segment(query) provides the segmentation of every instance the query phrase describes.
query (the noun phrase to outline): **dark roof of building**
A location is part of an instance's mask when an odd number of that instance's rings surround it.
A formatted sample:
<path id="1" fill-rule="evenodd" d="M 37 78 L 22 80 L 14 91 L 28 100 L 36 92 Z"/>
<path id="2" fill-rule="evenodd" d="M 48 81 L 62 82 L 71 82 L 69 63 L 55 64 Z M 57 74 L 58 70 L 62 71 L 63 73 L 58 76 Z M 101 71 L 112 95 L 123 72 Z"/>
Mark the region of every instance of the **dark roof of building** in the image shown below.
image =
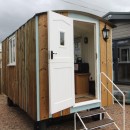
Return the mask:
<path id="1" fill-rule="evenodd" d="M 110 21 L 115 20 L 130 20 L 130 12 L 111 12 L 107 13 L 107 14 L 103 16 L 103 18 Z"/>

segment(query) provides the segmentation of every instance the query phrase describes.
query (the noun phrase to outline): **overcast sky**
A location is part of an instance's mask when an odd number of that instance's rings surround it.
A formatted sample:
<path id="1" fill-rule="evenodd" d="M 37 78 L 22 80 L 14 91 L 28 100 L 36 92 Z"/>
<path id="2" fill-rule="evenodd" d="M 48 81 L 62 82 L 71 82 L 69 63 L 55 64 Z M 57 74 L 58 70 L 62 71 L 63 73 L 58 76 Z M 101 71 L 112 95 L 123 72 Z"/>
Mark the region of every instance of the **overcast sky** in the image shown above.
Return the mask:
<path id="1" fill-rule="evenodd" d="M 39 12 L 48 11 L 46 10 L 63 9 L 71 9 L 76 7 L 76 9 L 85 11 L 93 13 L 97 15 L 102 16 L 106 13 L 110 11 L 118 11 L 126 12 L 130 11 L 130 0 L 89 0 L 0 0 L 0 41 L 1 41 L 13 32 L 30 18 L 35 14 Z"/>

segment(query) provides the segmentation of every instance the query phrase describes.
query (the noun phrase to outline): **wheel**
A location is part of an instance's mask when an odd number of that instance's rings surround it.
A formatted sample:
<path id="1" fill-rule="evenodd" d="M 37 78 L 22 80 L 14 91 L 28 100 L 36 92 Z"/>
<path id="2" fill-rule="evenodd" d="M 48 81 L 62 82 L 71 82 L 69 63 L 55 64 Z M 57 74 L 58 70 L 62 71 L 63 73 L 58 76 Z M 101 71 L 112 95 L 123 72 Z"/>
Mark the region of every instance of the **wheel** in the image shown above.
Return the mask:
<path id="1" fill-rule="evenodd" d="M 47 130 L 47 128 L 46 121 L 36 121 L 34 124 L 34 130 Z"/>
<path id="2" fill-rule="evenodd" d="M 39 122 L 35 122 L 34 125 L 34 130 L 40 130 L 40 127 Z"/>
<path id="3" fill-rule="evenodd" d="M 7 103 L 9 107 L 13 107 L 14 105 L 13 101 L 8 97 L 7 99 Z"/>

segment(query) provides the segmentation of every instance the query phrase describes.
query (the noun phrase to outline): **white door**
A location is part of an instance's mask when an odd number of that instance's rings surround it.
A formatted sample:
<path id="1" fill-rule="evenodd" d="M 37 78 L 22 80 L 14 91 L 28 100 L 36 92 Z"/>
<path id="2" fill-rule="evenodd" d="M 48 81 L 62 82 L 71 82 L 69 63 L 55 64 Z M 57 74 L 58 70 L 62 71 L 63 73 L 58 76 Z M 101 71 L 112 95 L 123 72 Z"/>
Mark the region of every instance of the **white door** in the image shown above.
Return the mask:
<path id="1" fill-rule="evenodd" d="M 73 21 L 72 19 L 67 17 L 50 11 L 49 13 L 48 11 L 48 37 L 49 61 L 49 102 L 50 114 L 53 114 L 59 111 L 63 110 L 72 106 L 75 104 L 74 83 L 74 51 L 73 44 L 74 46 L 73 39 Z"/>

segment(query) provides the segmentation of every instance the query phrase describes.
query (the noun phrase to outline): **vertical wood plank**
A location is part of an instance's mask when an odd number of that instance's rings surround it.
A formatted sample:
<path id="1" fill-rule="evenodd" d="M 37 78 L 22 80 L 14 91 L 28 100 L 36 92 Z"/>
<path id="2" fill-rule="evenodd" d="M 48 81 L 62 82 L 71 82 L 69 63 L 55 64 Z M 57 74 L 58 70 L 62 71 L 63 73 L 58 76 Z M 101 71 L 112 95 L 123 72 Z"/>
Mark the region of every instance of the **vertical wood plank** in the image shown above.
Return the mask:
<path id="1" fill-rule="evenodd" d="M 61 116 L 61 112 L 58 112 L 54 114 L 51 116 L 54 118 L 60 117 Z"/>
<path id="2" fill-rule="evenodd" d="M 18 75 L 19 77 L 18 73 L 18 69 L 19 71 L 18 66 L 19 62 L 18 55 L 18 43 L 19 45 L 18 40 L 18 30 L 15 35 L 16 35 L 16 67 L 15 72 L 16 70 L 15 75 L 16 73 L 16 77 L 15 88 L 16 86 L 15 93 L 15 103 L 18 104 L 19 104 L 19 92 L 18 79 Z"/>
<path id="3" fill-rule="evenodd" d="M 35 40 L 36 42 L 35 35 L 35 18 L 33 18 L 31 22 L 32 31 L 31 35 L 32 35 L 31 43 L 33 43 L 32 46 L 32 53 L 31 51 L 32 55 L 31 58 L 32 56 L 30 63 L 31 61 L 35 64 L 32 65 L 32 69 L 30 73 L 34 72 L 33 73 L 33 78 L 32 76 L 33 83 L 32 81 L 33 89 L 33 96 L 34 94 L 33 101 L 33 118 L 35 118 L 36 120 L 37 114 L 36 116 L 37 111 L 36 106 L 36 45 L 34 44 L 36 44 Z"/>
<path id="4" fill-rule="evenodd" d="M 27 93 L 28 95 L 27 90 L 28 90 L 27 79 L 28 81 L 27 72 L 27 23 L 26 23 L 24 28 L 25 30 L 24 34 L 25 40 L 25 46 L 24 44 L 25 48 L 25 71 L 24 69 L 25 73 L 24 71 L 25 75 L 24 74 L 25 77 L 25 110 L 27 113 L 27 104 L 28 98 Z"/>
<path id="5" fill-rule="evenodd" d="M 111 34 L 107 42 L 107 43 L 103 40 L 102 33 L 102 29 L 104 28 L 104 24 L 106 23 L 100 22 L 100 51 L 101 57 L 100 55 L 101 59 L 100 58 L 101 62 L 100 60 L 101 64 L 101 72 L 104 72 L 111 80 L 112 78 L 112 38 Z M 102 86 L 101 95 L 102 93 L 102 105 L 105 106 L 110 106 L 112 103 L 112 97 L 106 89 Z M 107 80 L 105 76 L 102 76 L 102 81 L 105 86 L 112 92 L 112 84 Z M 111 31 L 111 27 L 108 26 L 106 27 L 110 29 L 110 31 Z"/>
<path id="6" fill-rule="evenodd" d="M 25 28 L 26 32 L 25 34 L 26 40 L 26 46 L 25 44 L 26 48 L 25 50 L 26 50 L 25 54 L 26 53 L 25 57 L 26 55 L 25 60 L 26 58 L 26 66 L 25 64 L 26 68 L 26 72 L 25 70 L 26 74 L 25 72 L 26 86 L 27 92 L 26 93 L 27 97 L 26 98 L 26 106 L 27 104 L 26 109 L 27 113 L 29 113 L 29 60 L 27 59 L 31 58 L 29 56 L 29 42 L 28 38 L 29 40 L 28 36 L 29 38 L 28 33 L 29 35 L 28 30 L 29 26 L 28 28 L 28 23 L 26 23 L 25 26 L 26 30 Z"/>
<path id="7" fill-rule="evenodd" d="M 102 30 L 104 27 L 104 23 L 102 22 L 100 22 L 100 64 L 101 68 L 100 69 L 102 73 L 103 71 L 106 75 L 107 70 L 106 65 L 107 67 L 106 62 L 106 52 L 107 54 L 106 49 L 106 43 L 103 38 L 102 35 Z M 108 97 L 107 93 L 108 95 L 107 91 L 103 86 L 102 84 L 101 91 L 101 96 L 102 106 L 107 106 L 107 102 L 108 98 L 106 97 Z M 102 75 L 102 79 L 101 79 L 104 85 L 107 86 L 107 79 L 103 76 Z"/>
<path id="8" fill-rule="evenodd" d="M 66 109 L 62 111 L 62 116 L 65 116 L 70 114 L 70 108 Z"/>
<path id="9" fill-rule="evenodd" d="M 22 83 L 22 107 L 25 111 L 25 26 L 23 26 L 22 29 L 22 39 L 21 52 L 21 61 L 22 59 L 21 63 L 22 67 L 21 73 Z"/>
<path id="10" fill-rule="evenodd" d="M 19 104 L 22 109 L 22 88 L 21 84 L 22 86 L 21 77 L 21 43 L 22 45 L 21 41 L 22 33 L 21 34 L 21 29 L 19 29 Z"/>
<path id="11" fill-rule="evenodd" d="M 7 58 L 5 58 L 6 62 L 5 61 L 6 73 L 6 83 L 5 83 L 7 90 L 6 88 L 6 92 L 9 96 L 11 99 L 10 89 L 11 88 L 7 86 L 10 86 L 9 77 L 9 67 L 7 66 L 9 63 L 9 52 L 8 48 L 9 50 L 8 45 L 9 39 L 7 38 L 5 43 L 6 45 L 5 44 L 6 51 L 5 49 L 6 53 L 5 57 Z"/>
<path id="12" fill-rule="evenodd" d="M 110 35 L 110 36 L 107 42 L 107 72 L 108 76 L 112 81 L 112 69 L 113 71 L 112 62 L 112 28 L 108 26 L 106 27 L 109 28 L 110 32 L 109 31 Z M 112 105 L 113 103 L 113 98 L 108 92 L 108 106 Z M 107 84 L 108 84 L 108 89 L 112 92 L 113 91 L 113 87 L 111 82 L 109 80 Z"/>
<path id="13" fill-rule="evenodd" d="M 31 115 L 32 118 L 36 120 L 36 55 L 35 40 L 35 20 L 34 18 L 28 22 L 27 25 L 28 26 L 27 37 L 28 38 L 26 52 L 27 50 L 26 55 L 26 60 L 28 68 L 25 68 L 28 70 L 25 70 L 29 73 L 27 73 L 28 77 L 28 82 L 27 80 L 28 86 L 28 105 L 27 109 L 30 116 Z"/>
<path id="14" fill-rule="evenodd" d="M 43 15 L 39 16 L 38 24 L 39 26 L 38 25 L 39 35 L 39 59 L 40 57 L 39 61 L 40 67 L 39 65 L 40 77 L 40 118 L 41 120 L 46 119 L 50 118 L 49 117 L 49 93 L 48 76 L 48 40 L 47 23 L 47 15 Z"/>

